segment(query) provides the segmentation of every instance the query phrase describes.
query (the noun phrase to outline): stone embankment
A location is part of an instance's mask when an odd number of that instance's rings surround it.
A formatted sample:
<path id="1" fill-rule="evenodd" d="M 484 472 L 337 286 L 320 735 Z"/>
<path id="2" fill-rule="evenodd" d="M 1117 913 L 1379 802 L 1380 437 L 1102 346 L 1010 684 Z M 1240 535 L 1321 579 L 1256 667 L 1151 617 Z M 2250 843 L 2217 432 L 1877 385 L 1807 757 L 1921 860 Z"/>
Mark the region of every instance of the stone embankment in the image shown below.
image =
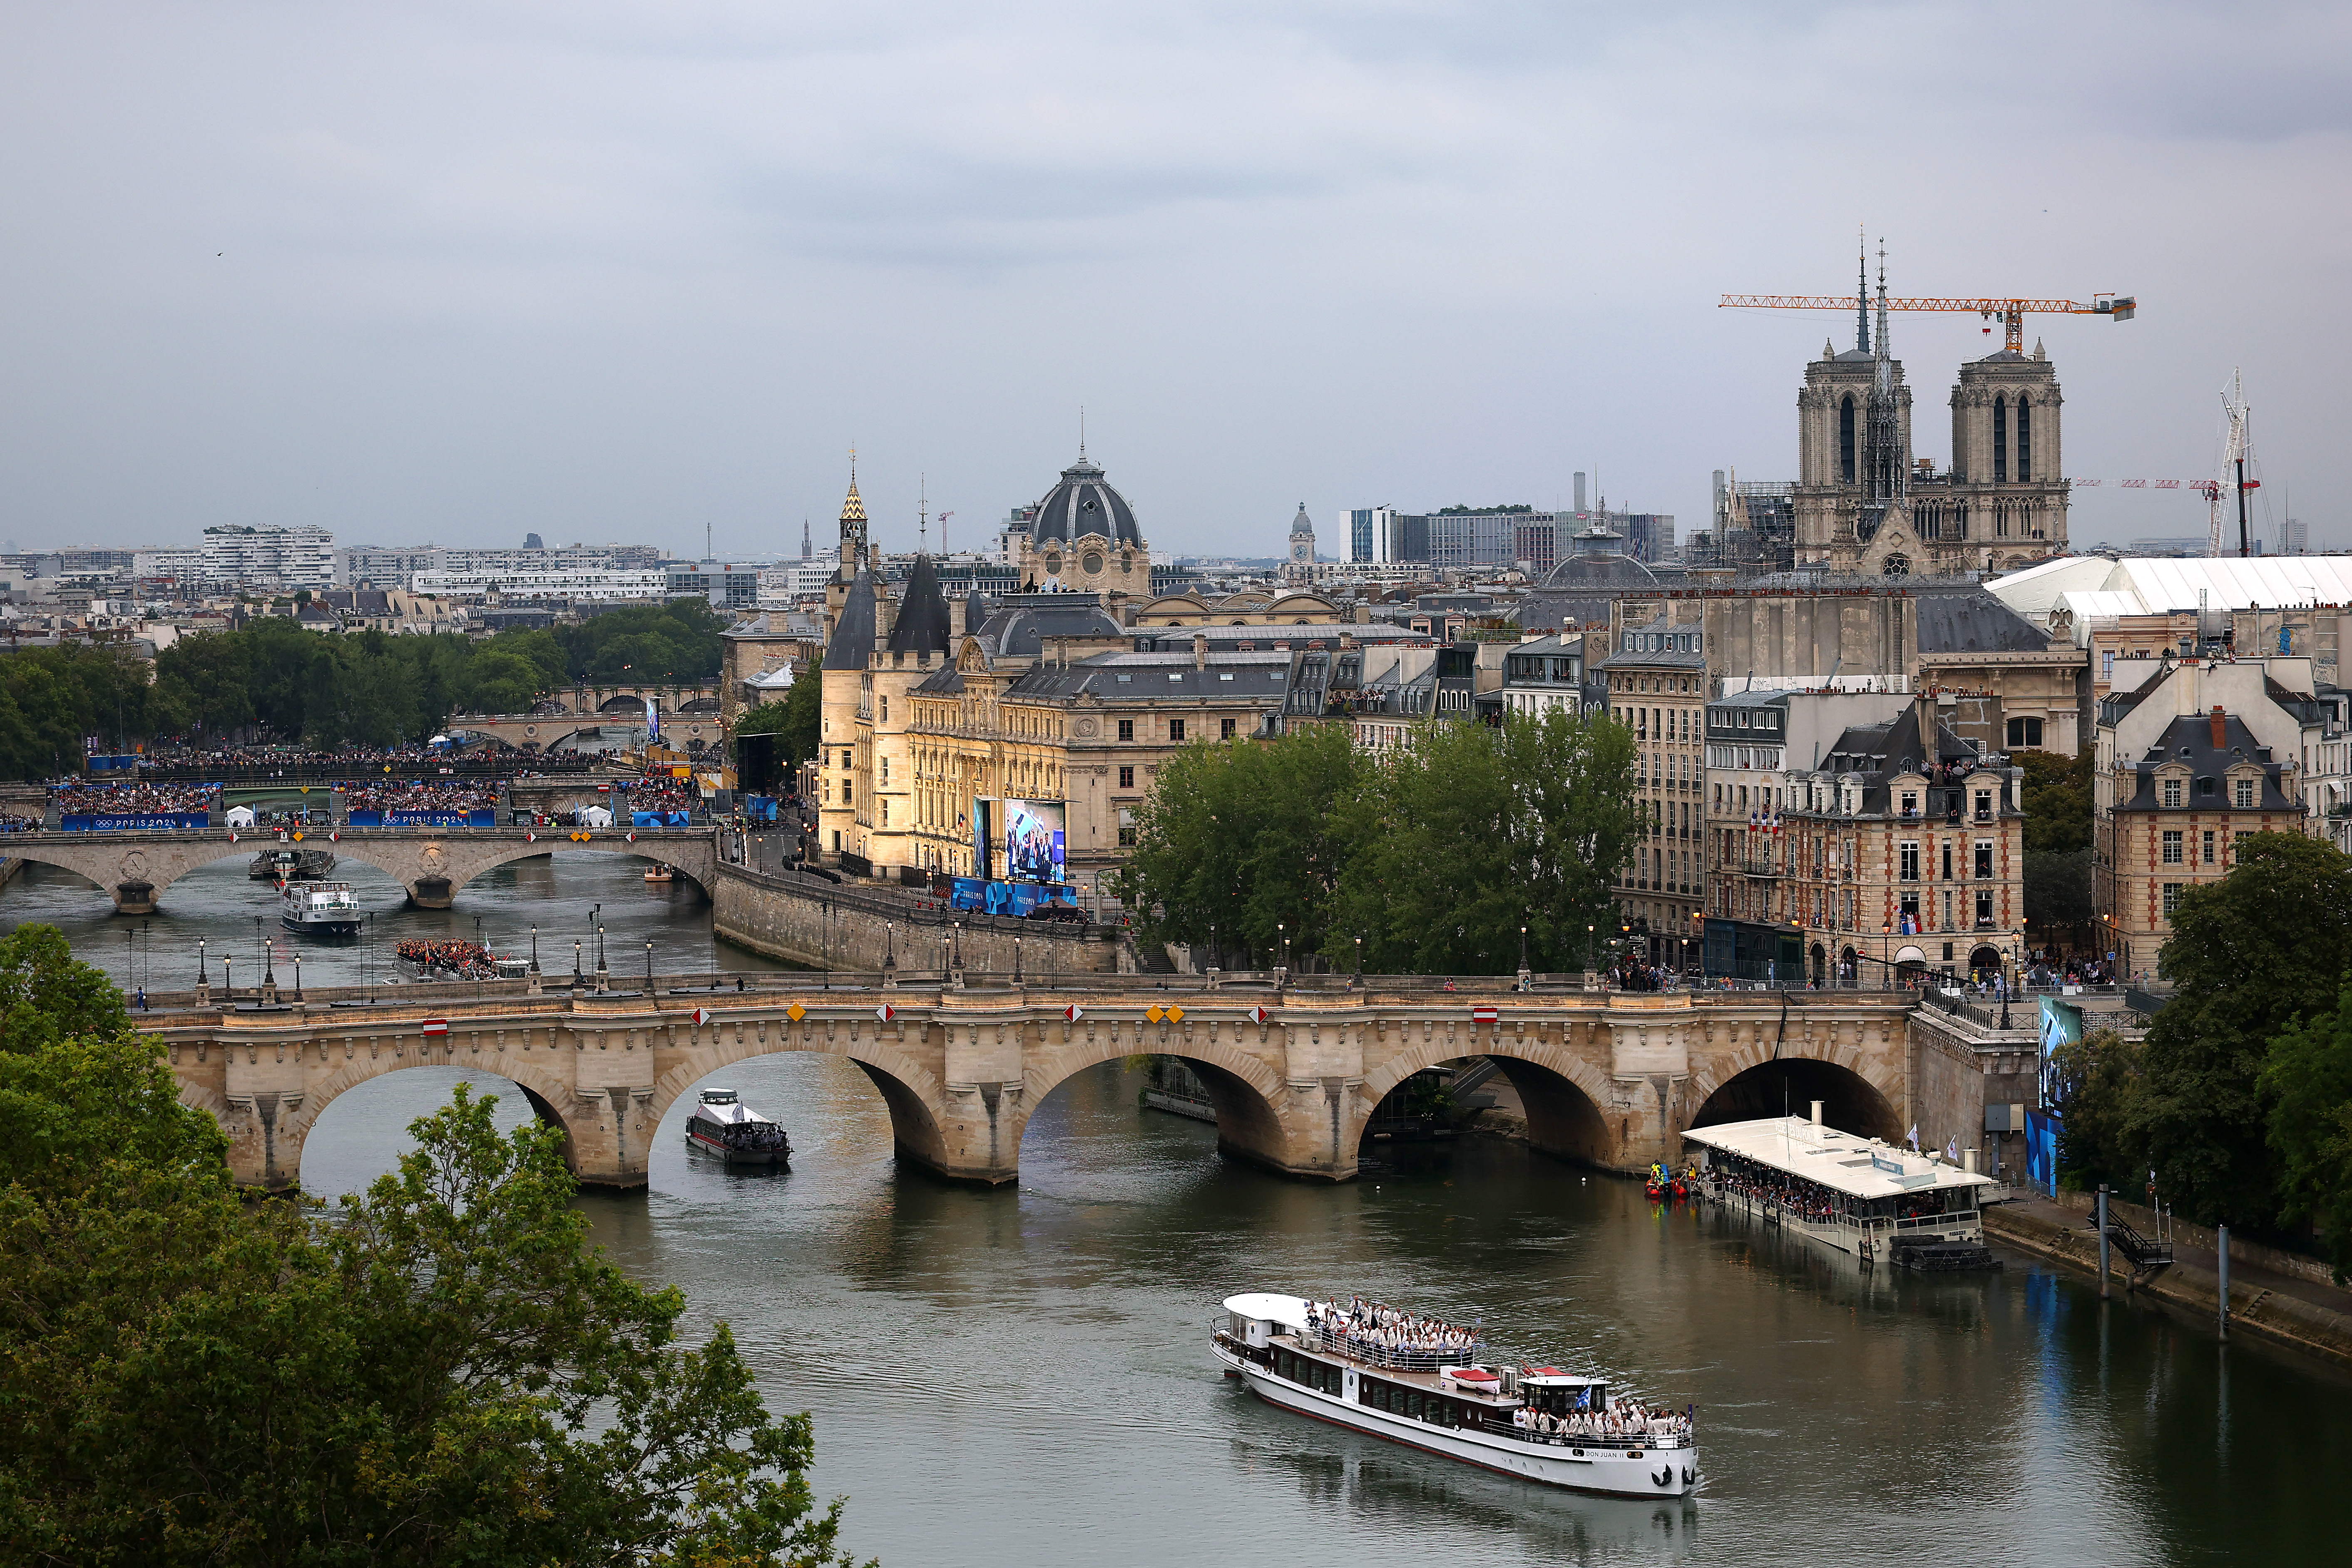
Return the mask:
<path id="1" fill-rule="evenodd" d="M 2352 1292 L 2246 1262 L 2233 1242 L 2230 1299 L 2231 1329 L 2322 1357 L 2342 1366 L 2352 1366 Z M 1984 1213 L 1986 1238 L 2096 1279 L 2100 1239 L 2081 1215 L 2039 1198 L 1990 1206 Z M 2186 1226 L 2178 1227 L 2177 1263 L 2135 1287 L 2127 1262 L 2111 1247 L 2110 1279 L 2116 1286 L 2134 1290 L 2208 1326 L 2219 1319 L 2219 1278 L 2210 1233 Z M 2116 1204 L 2137 1230 L 2147 1211 Z M 2196 1235 L 2205 1238 L 2202 1257 L 2189 1243 Z"/>

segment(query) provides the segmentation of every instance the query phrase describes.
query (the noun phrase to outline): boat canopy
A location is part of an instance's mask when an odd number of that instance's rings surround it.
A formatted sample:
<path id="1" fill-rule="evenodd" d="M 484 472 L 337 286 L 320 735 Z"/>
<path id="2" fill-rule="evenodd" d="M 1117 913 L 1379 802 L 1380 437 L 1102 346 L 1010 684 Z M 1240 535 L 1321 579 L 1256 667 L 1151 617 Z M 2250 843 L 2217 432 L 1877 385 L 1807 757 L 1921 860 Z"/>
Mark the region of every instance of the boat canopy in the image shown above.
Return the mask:
<path id="1" fill-rule="evenodd" d="M 1993 1184 L 1990 1180 L 1936 1158 L 1790 1116 L 1716 1125 L 1683 1132 L 1685 1140 L 1788 1173 L 1855 1198 L 1876 1199 L 1936 1189 L 1976 1188 Z"/>
<path id="2" fill-rule="evenodd" d="M 1295 1330 L 1307 1327 L 1307 1300 L 1292 1296 L 1270 1293 L 1245 1293 L 1226 1299 L 1223 1303 L 1225 1310 L 1239 1317 L 1272 1321 Z"/>
<path id="3" fill-rule="evenodd" d="M 724 1125 L 772 1124 L 772 1120 L 760 1114 L 739 1103 L 706 1103 L 698 1105 L 693 1115 L 696 1119 Z"/>

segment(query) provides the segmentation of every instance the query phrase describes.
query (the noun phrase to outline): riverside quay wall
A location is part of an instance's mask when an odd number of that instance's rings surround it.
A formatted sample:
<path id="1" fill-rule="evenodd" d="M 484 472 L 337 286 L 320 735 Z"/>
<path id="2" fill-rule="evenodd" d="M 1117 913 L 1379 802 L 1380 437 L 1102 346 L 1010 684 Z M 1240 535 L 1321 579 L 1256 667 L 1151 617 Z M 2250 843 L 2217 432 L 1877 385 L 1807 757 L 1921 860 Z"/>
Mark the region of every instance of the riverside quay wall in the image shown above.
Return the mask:
<path id="1" fill-rule="evenodd" d="M 1132 946 L 1123 927 L 1016 919 L 945 910 L 937 900 L 878 884 L 835 882 L 799 872 L 772 873 L 724 861 L 714 868 L 709 887 L 716 934 L 745 949 L 809 967 L 878 971 L 886 967 L 1007 977 L 1018 971 L 1025 980 L 1049 985 L 1059 977 L 1117 973 L 1131 963 Z"/>
<path id="2" fill-rule="evenodd" d="M 583 1183 L 625 1188 L 645 1184 L 647 1151 L 667 1110 L 709 1076 L 751 1056 L 798 1050 L 845 1057 L 873 1082 L 887 1107 L 900 1155 L 945 1177 L 993 1185 L 1016 1179 L 1023 1131 L 1036 1106 L 1072 1074 L 1137 1053 L 1171 1054 L 1189 1063 L 1213 1102 L 1221 1147 L 1229 1154 L 1299 1178 L 1352 1178 L 1365 1127 L 1382 1098 L 1420 1069 L 1473 1056 L 1490 1057 L 1519 1092 L 1532 1145 L 1570 1160 L 1624 1172 L 1679 1157 L 1684 1129 L 1749 1114 L 1754 1100 L 1824 1100 L 1833 1123 L 1864 1134 L 1897 1138 L 1916 1120 L 1925 1143 L 1976 1142 L 1981 1106 L 1954 1110 L 1951 1127 L 1921 1113 L 1913 1095 L 1916 1005 L 1905 993 L 1658 994 L 1508 989 L 1508 983 L 1367 977 L 1362 985 L 1207 984 L 1143 976 L 1088 976 L 1017 987 L 898 973 L 832 977 L 764 975 L 753 989 L 653 987 L 651 994 L 529 993 L 514 982 L 460 999 L 363 1001 L 357 991 L 223 1006 L 216 1001 L 157 997 L 168 1011 L 138 1016 L 182 1082 L 184 1099 L 223 1121 L 237 1181 L 266 1187 L 296 1182 L 306 1144 L 326 1107 L 360 1082 L 405 1068 L 457 1065 L 508 1078 L 566 1136 L 567 1158 Z"/>

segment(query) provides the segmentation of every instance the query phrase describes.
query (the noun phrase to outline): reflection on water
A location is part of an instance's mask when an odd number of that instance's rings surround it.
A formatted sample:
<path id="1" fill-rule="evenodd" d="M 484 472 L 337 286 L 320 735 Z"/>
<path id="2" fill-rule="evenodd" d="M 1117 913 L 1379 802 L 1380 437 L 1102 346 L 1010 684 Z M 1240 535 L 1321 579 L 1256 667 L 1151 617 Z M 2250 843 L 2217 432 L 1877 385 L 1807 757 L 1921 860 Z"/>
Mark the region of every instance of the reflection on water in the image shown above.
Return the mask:
<path id="1" fill-rule="evenodd" d="M 1861 1267 L 1738 1215 L 1653 1208 L 1635 1186 L 1482 1141 L 1377 1168 L 1346 1187 L 1288 1183 L 1220 1160 L 1210 1127 L 1135 1110 L 1139 1079 L 1113 1063 L 1081 1075 L 1037 1108 L 1017 1190 L 951 1188 L 896 1166 L 883 1103 L 852 1064 L 824 1056 L 774 1056 L 740 1063 L 710 1079 L 787 1122 L 796 1154 L 788 1173 L 735 1173 L 685 1150 L 682 1101 L 661 1128 L 647 1197 L 583 1196 L 595 1239 L 635 1274 L 687 1289 L 698 1321 L 727 1318 L 774 1405 L 816 1415 L 819 1496 L 848 1493 L 850 1544 L 893 1563 L 1067 1564 L 1717 1563 L 1855 1565 L 1886 1561 L 2140 1563 L 2326 1561 L 2352 1513 L 2334 1479 L 2352 1465 L 2342 1379 L 2242 1343 L 2230 1349 L 2138 1302 L 2111 1301 L 2015 1256 L 1994 1277 L 1936 1278 Z M 1479 1321 L 1509 1351 L 1608 1371 L 1659 1402 L 1699 1404 L 1705 1475 L 1699 1497 L 1666 1505 L 1551 1492 L 1276 1412 L 1219 1376 L 1203 1343 L 1218 1300 L 1244 1287 L 1364 1292 Z M 431 1096 L 355 1105 L 425 1075 L 406 1072 L 361 1087 L 328 1112 L 349 1117 L 331 1157 L 314 1133 L 304 1179 L 317 1191 L 388 1162 L 394 1123 Z"/>
<path id="2" fill-rule="evenodd" d="M 1726 1563 L 1831 1568 L 1899 1561 L 2136 1564 L 2333 1562 L 2352 1522 L 2347 1380 L 2248 1343 L 2229 1346 L 2139 1300 L 2112 1300 L 2019 1257 L 1992 1277 L 1920 1277 L 1828 1254 L 1740 1215 L 1653 1208 L 1636 1187 L 1486 1141 L 1378 1164 L 1344 1187 L 1286 1182 L 1220 1159 L 1213 1128 L 1135 1109 L 1139 1079 L 1113 1063 L 1082 1074 L 1036 1108 L 1016 1189 L 953 1188 L 897 1167 L 883 1102 L 855 1066 L 829 1056 L 772 1056 L 740 1063 L 709 1079 L 787 1124 L 795 1153 L 788 1173 L 733 1172 L 686 1151 L 682 1099 L 659 1131 L 647 1195 L 582 1197 L 594 1239 L 641 1279 L 684 1287 L 698 1326 L 727 1318 L 773 1405 L 816 1415 L 819 1495 L 849 1494 L 848 1544 L 889 1563 L 984 1565 Z M 1367 1293 L 1476 1321 L 1507 1352 L 1608 1372 L 1655 1401 L 1700 1405 L 1700 1496 L 1666 1506 L 1546 1491 L 1275 1411 L 1218 1376 L 1204 1342 L 1219 1299 L 1246 1288 Z M 408 1121 L 439 1104 L 457 1073 L 443 1068 L 388 1074 L 338 1099 L 308 1141 L 301 1179 L 313 1193 L 351 1191 L 393 1163 Z M 481 897 L 523 919 L 532 901 L 521 875 Z M 689 951 L 693 924 L 664 916 L 641 926 Z M 0 908 L 21 919 L 22 883 L 0 892 Z M 510 1091 L 499 1108 L 509 1123 L 528 1111 Z M 561 877 L 541 910 L 574 899 Z"/>

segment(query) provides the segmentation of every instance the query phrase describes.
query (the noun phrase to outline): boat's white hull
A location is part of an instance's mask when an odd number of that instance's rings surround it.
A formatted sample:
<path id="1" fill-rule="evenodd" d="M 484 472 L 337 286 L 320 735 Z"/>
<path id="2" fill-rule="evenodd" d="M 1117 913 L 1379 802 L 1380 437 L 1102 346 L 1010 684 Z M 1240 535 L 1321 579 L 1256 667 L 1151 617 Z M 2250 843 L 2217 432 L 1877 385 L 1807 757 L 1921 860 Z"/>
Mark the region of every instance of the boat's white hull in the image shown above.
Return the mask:
<path id="1" fill-rule="evenodd" d="M 1695 1447 L 1632 1449 L 1527 1443 L 1426 1423 L 1385 1412 L 1288 1381 L 1236 1354 L 1221 1342 L 1215 1352 L 1258 1396 L 1286 1409 L 1427 1452 L 1473 1464 L 1495 1471 L 1578 1490 L 1625 1497 L 1678 1497 L 1694 1491 L 1698 1476 Z"/>

